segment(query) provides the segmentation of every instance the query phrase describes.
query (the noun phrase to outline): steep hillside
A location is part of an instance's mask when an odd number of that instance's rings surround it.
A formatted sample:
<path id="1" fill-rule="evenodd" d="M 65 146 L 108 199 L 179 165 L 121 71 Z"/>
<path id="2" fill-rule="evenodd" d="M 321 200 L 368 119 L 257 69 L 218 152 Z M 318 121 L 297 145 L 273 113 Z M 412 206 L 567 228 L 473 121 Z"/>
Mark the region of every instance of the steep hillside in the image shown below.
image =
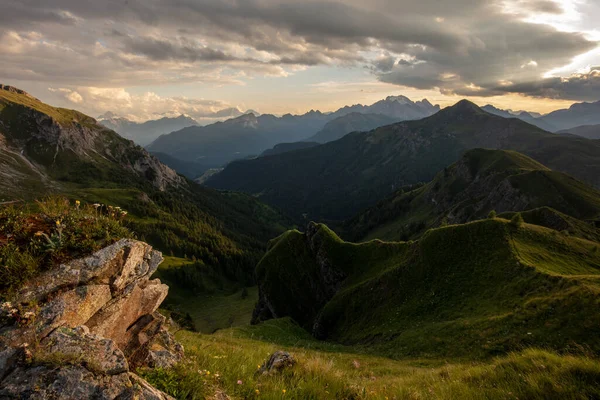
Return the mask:
<path id="1" fill-rule="evenodd" d="M 398 122 L 402 119 L 380 114 L 363 114 L 355 112 L 335 119 L 327 123 L 323 129 L 306 141 L 325 143 L 337 140 L 349 133 L 354 132 L 362 132 L 369 131 L 376 128 Z"/>
<path id="2" fill-rule="evenodd" d="M 579 136 L 595 140 L 600 139 L 600 124 L 596 125 L 585 125 L 567 129 L 557 132 L 561 134 L 570 134 Z"/>
<path id="3" fill-rule="evenodd" d="M 118 133 L 122 136 L 133 141 L 140 146 L 145 146 L 149 144 L 161 135 L 180 130 L 187 127 L 199 125 L 196 121 L 190 117 L 183 115 L 174 118 L 166 117 L 156 120 L 152 120 L 141 123 L 134 122 L 124 118 L 119 118 L 109 114 L 105 114 L 104 118 L 100 118 L 98 123 Z"/>
<path id="4" fill-rule="evenodd" d="M 285 220 L 275 211 L 248 196 L 235 194 L 222 194 L 188 181 L 163 164 L 145 150 L 104 127 L 97 124 L 95 120 L 76 111 L 51 107 L 17 89 L 5 86 L 0 92 L 0 135 L 2 142 L 0 161 L 3 167 L 0 176 L 3 200 L 34 200 L 51 193 L 60 193 L 75 199 L 121 207 L 131 213 L 130 225 L 136 233 L 161 250 L 175 255 L 193 257 L 233 279 L 251 280 L 253 267 L 263 252 L 266 242 L 285 228 L 280 223 Z"/>
<path id="5" fill-rule="evenodd" d="M 260 297 L 254 316 L 254 322 L 289 316 L 317 337 L 347 344 L 364 345 L 395 357 L 467 356 L 473 358 L 500 354 L 533 345 L 562 350 L 579 345 L 588 346 L 594 352 L 600 351 L 600 347 L 595 339 L 600 321 L 596 308 L 600 301 L 600 249 L 598 243 L 563 235 L 553 230 L 533 225 L 517 225 L 501 219 L 489 219 L 481 221 L 431 230 L 416 242 L 389 243 L 374 241 L 358 245 L 342 241 L 324 225 L 310 224 L 305 234 L 292 230 L 272 242 L 268 252 L 257 267 Z"/>
<path id="6" fill-rule="evenodd" d="M 469 151 L 456 163 L 444 169 L 429 183 L 415 190 L 397 193 L 349 221 L 346 226 L 348 237 L 357 240 L 375 238 L 386 240 L 406 240 L 442 223 L 456 224 L 484 218 L 493 210 L 499 213 L 511 211 L 522 211 L 543 207 L 549 207 L 580 220 L 594 220 L 600 218 L 600 192 L 567 175 L 550 170 L 541 164 L 519 153 L 511 151 L 474 149 Z"/>
<path id="7" fill-rule="evenodd" d="M 185 181 L 171 169 L 162 164 L 144 150 L 110 130 L 98 125 L 94 119 L 76 111 L 50 107 L 24 92 L 9 86 L 3 86 L 0 90 L 0 141 L 4 158 L 12 157 L 28 167 L 30 176 L 39 175 L 44 181 L 48 178 L 85 184 L 106 181 L 126 183 L 137 178 L 150 181 L 155 188 L 162 191 L 169 187 L 177 187 L 185 185 Z M 19 179 L 21 172 L 17 168 L 14 174 Z M 9 172 L 3 171 L 9 177 Z"/>
<path id="8" fill-rule="evenodd" d="M 428 118 L 386 126 L 367 133 L 352 133 L 339 140 L 316 147 L 266 158 L 234 162 L 205 183 L 209 186 L 220 189 L 237 190 L 249 193 L 298 217 L 306 214 L 310 218 L 345 219 L 374 204 L 396 190 L 408 185 L 431 181 L 437 172 L 457 161 L 465 151 L 474 148 L 508 149 L 522 152 L 552 169 L 569 174 L 595 187 L 600 187 L 600 143 L 581 138 L 551 134 L 517 119 L 507 119 L 487 113 L 469 101 L 461 101 L 454 106 L 447 108 Z"/>

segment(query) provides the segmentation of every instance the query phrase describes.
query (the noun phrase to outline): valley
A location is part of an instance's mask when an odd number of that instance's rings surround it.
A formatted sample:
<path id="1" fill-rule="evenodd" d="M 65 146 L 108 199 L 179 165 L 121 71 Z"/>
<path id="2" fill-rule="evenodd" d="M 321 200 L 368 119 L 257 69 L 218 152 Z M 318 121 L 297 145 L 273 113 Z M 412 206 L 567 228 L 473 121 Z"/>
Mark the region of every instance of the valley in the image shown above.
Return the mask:
<path id="1" fill-rule="evenodd" d="M 0 317 L 0 360 L 1 396 L 35 392 L 22 376 L 41 376 L 53 384 L 42 385 L 46 397 L 54 396 L 59 375 L 81 373 L 94 390 L 126 396 L 139 385 L 142 398 L 213 399 L 496 399 L 597 398 L 600 385 L 600 190 L 600 144 L 586 137 L 549 132 L 524 121 L 534 115 L 500 116 L 465 100 L 434 112 L 431 104 L 394 96 L 370 106 L 344 107 L 338 116 L 314 112 L 299 116 L 244 115 L 207 127 L 194 126 L 160 137 L 149 147 L 157 156 L 80 112 L 50 106 L 19 89 L 3 85 L 0 91 L 0 203 L 0 220 L 0 299 L 3 305 Z M 201 185 L 192 180 L 208 165 L 197 159 L 198 147 L 215 154 L 215 166 L 232 161 Z M 218 150 L 224 142 L 246 150 L 249 159 L 233 161 Z M 287 352 L 294 361 L 278 370 L 269 370 L 269 357 L 279 351 Z M 63 346 L 54 358 L 47 354 L 54 340 Z M 100 347 L 96 340 L 105 340 L 116 348 Z M 207 133 L 198 143 L 195 131 Z M 314 124 L 308 135 L 302 124 Z M 40 333 L 42 341 L 28 340 Z"/>

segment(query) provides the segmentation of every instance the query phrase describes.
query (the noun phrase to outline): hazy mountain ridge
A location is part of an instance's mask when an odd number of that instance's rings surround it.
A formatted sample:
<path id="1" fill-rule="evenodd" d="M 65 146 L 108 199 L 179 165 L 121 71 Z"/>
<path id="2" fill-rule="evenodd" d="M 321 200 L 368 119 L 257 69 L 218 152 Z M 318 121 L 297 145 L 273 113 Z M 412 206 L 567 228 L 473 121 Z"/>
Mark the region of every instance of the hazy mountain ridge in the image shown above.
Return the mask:
<path id="1" fill-rule="evenodd" d="M 535 114 L 538 116 L 535 116 L 528 112 L 524 111 L 513 112 L 509 110 L 505 110 L 499 109 L 491 105 L 487 105 L 481 108 L 492 114 L 500 116 L 506 118 L 518 118 L 528 123 L 536 126 L 549 132 L 553 132 L 557 129 L 555 127 L 547 122 L 542 118 L 540 114 Z"/>
<path id="2" fill-rule="evenodd" d="M 208 186 L 230 190 L 238 190 L 257 195 L 266 202 L 281 208 L 297 217 L 307 213 L 310 218 L 347 219 L 363 208 L 371 206 L 399 187 L 432 180 L 437 172 L 457 161 L 465 150 L 479 147 L 520 151 L 552 169 L 570 174 L 596 187 L 600 187 L 600 144 L 581 138 L 551 134 L 515 118 L 508 119 L 490 114 L 468 101 L 462 101 L 423 120 L 403 122 L 383 127 L 367 133 L 352 133 L 337 141 L 313 148 L 277 155 L 269 158 L 232 162 L 221 172 L 207 181 Z"/>
<path id="3" fill-rule="evenodd" d="M 555 127 L 556 130 L 563 130 L 584 125 L 596 125 L 600 124 L 600 101 L 595 102 L 591 102 L 575 103 L 567 109 L 556 110 L 542 117 L 542 120 Z"/>
<path id="4" fill-rule="evenodd" d="M 594 140 L 600 139 L 600 124 L 596 125 L 584 125 L 562 130 L 557 132 L 561 134 L 571 134 L 583 137 Z"/>
<path id="5" fill-rule="evenodd" d="M 138 145 L 145 146 L 149 144 L 157 138 L 162 135 L 188 127 L 198 125 L 198 122 L 188 116 L 182 115 L 178 117 L 165 117 L 155 120 L 151 120 L 141 123 L 131 121 L 126 118 L 118 117 L 111 113 L 107 113 L 99 118 L 98 122 L 102 125 L 117 132 L 126 138 L 132 140 Z"/>
<path id="6" fill-rule="evenodd" d="M 267 114 L 256 116 L 251 113 L 229 120 L 202 127 L 187 128 L 158 138 L 147 147 L 150 151 L 162 152 L 183 160 L 198 161 L 212 167 L 220 166 L 230 161 L 260 154 L 264 151 L 280 143 L 292 143 L 306 140 L 324 128 L 328 122 L 353 112 L 376 113 L 391 116 L 397 120 L 416 119 L 428 116 L 439 110 L 439 106 L 434 106 L 425 100 L 415 103 L 402 96 L 389 97 L 370 106 L 357 105 L 343 108 L 333 113 L 326 114 L 314 110 L 302 115 L 287 114 L 280 117 Z M 356 129 L 350 127 L 344 134 Z"/>
<path id="7" fill-rule="evenodd" d="M 402 119 L 381 114 L 365 114 L 355 111 L 337 118 L 327 123 L 323 129 L 306 140 L 312 142 L 325 143 L 337 140 L 349 133 L 354 132 L 365 132 L 386 125 L 401 121 Z"/>

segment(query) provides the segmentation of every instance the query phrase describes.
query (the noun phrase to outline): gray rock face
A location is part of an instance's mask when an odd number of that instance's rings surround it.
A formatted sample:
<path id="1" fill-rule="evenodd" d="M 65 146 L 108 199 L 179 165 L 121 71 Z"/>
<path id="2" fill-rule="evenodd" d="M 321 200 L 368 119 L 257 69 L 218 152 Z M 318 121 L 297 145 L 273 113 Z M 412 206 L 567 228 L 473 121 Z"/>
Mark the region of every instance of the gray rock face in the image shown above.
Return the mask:
<path id="1" fill-rule="evenodd" d="M 165 318 L 156 311 L 168 292 L 168 287 L 159 281 L 149 279 L 162 260 L 162 255 L 143 242 L 124 239 L 88 257 L 70 262 L 44 274 L 23 286 L 16 297 L 23 314 L 29 314 L 25 322 L 10 321 L 0 328 L 0 398 L 65 399 L 167 399 L 167 396 L 130 372 L 131 367 L 170 367 L 181 359 L 184 350 L 173 338 L 165 327 Z"/>

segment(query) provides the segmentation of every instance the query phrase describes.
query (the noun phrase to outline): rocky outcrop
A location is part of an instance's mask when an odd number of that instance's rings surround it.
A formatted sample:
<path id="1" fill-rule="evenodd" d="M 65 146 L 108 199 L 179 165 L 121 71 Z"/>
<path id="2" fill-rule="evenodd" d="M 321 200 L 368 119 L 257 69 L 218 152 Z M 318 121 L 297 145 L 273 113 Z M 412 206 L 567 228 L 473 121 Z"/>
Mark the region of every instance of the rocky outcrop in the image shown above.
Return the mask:
<path id="1" fill-rule="evenodd" d="M 72 399 L 76 398 L 125 399 L 167 399 L 166 395 L 156 390 L 130 371 L 135 367 L 170 367 L 181 359 L 183 348 L 175 341 L 166 328 L 164 317 L 156 311 L 168 293 L 168 287 L 156 279 L 149 279 L 162 261 L 162 255 L 145 243 L 128 239 L 124 239 L 88 257 L 67 263 L 36 278 L 22 287 L 16 295 L 14 303 L 4 303 L 0 323 L 0 398 L 40 398 Z"/>
<path id="2" fill-rule="evenodd" d="M 269 375 L 282 372 L 284 369 L 291 368 L 296 364 L 296 360 L 287 352 L 281 351 L 275 351 L 269 358 L 259 369 L 256 374 L 259 375 Z"/>
<path id="3" fill-rule="evenodd" d="M 149 181 L 158 189 L 162 191 L 169 187 L 187 187 L 187 182 L 172 169 L 162 163 L 144 149 L 125 139 L 101 125 L 94 119 L 76 111 L 53 108 L 41 102 L 20 89 L 0 84 L 0 103 L 12 107 L 13 111 L 0 119 L 0 130 L 10 150 L 22 156 L 29 163 L 33 164 L 36 170 L 42 170 L 52 177 L 54 172 L 59 175 L 68 163 L 73 169 L 80 168 L 82 164 L 101 165 L 102 169 L 107 169 L 106 161 L 112 162 L 112 167 L 123 173 L 131 174 Z M 3 98 L 2 90 L 18 95 Z"/>

